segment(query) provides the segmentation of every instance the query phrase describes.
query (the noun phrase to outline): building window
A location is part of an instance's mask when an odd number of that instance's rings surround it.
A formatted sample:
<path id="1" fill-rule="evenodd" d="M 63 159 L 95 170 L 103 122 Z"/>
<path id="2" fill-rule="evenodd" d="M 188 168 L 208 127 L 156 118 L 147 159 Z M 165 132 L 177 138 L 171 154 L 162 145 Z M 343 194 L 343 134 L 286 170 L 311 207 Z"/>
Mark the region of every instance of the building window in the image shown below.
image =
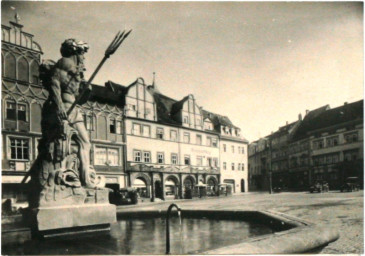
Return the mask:
<path id="1" fill-rule="evenodd" d="M 146 137 L 150 137 L 150 126 L 143 125 L 142 128 L 143 136 Z"/>
<path id="2" fill-rule="evenodd" d="M 197 127 L 198 126 L 201 126 L 201 119 L 197 118 L 199 119 L 196 119 L 197 124 L 196 122 Z"/>
<path id="3" fill-rule="evenodd" d="M 336 137 L 327 138 L 326 142 L 327 146 L 327 147 L 331 147 L 339 145 L 338 144 L 338 138 L 339 140 L 338 136 L 334 136 Z"/>
<path id="4" fill-rule="evenodd" d="M 88 130 L 93 130 L 93 116 L 91 115 L 84 115 L 84 120 L 85 128 Z"/>
<path id="5" fill-rule="evenodd" d="M 239 171 L 241 168 L 241 164 L 239 162 L 238 165 L 237 170 Z"/>
<path id="6" fill-rule="evenodd" d="M 357 142 L 358 140 L 358 132 L 351 132 L 353 133 L 349 133 L 344 135 L 345 141 L 345 143 L 350 143 Z"/>
<path id="7" fill-rule="evenodd" d="M 232 150 L 232 153 L 234 153 L 235 149 L 234 151 L 234 146 L 231 146 Z"/>
<path id="8" fill-rule="evenodd" d="M 177 163 L 178 165 L 178 155 L 174 153 L 172 153 L 171 156 L 171 163 L 176 165 Z"/>
<path id="9" fill-rule="evenodd" d="M 313 149 L 322 149 L 323 147 L 323 140 L 322 139 L 320 140 L 314 141 L 313 144 Z"/>
<path id="10" fill-rule="evenodd" d="M 110 127 L 109 132 L 112 133 L 116 133 L 116 120 L 114 119 L 110 119 L 109 129 Z"/>
<path id="11" fill-rule="evenodd" d="M 242 163 L 241 166 L 241 170 L 244 171 L 245 170 L 244 165 L 244 163 Z"/>
<path id="12" fill-rule="evenodd" d="M 163 139 L 164 137 L 164 129 L 162 128 L 157 128 L 157 132 L 156 137 L 158 139 Z"/>
<path id="13" fill-rule="evenodd" d="M 134 154 L 134 161 L 137 162 L 141 162 L 141 151 L 139 151 L 135 150 L 133 154 Z"/>
<path id="14" fill-rule="evenodd" d="M 197 161 L 196 165 L 198 166 L 202 166 L 203 165 L 203 161 L 202 156 L 197 156 Z"/>
<path id="15" fill-rule="evenodd" d="M 241 148 L 241 153 L 244 154 L 244 147 Z"/>
<path id="16" fill-rule="evenodd" d="M 136 111 L 136 105 L 132 104 L 128 104 L 128 110 Z"/>
<path id="17" fill-rule="evenodd" d="M 218 145 L 217 138 L 212 138 L 212 145 L 213 147 L 217 147 Z"/>
<path id="18" fill-rule="evenodd" d="M 24 139 L 10 138 L 10 145 L 11 159 L 18 160 L 29 160 L 29 141 L 28 139 Z"/>
<path id="19" fill-rule="evenodd" d="M 226 144 L 223 144 L 223 151 L 226 152 Z"/>
<path id="20" fill-rule="evenodd" d="M 238 154 L 242 153 L 241 152 L 241 147 L 238 147 Z"/>
<path id="21" fill-rule="evenodd" d="M 184 133 L 184 135 L 183 139 L 184 143 L 189 143 L 190 141 L 190 134 L 188 133 Z"/>
<path id="22" fill-rule="evenodd" d="M 190 156 L 189 155 L 185 155 L 184 158 L 184 164 L 186 165 L 190 165 Z"/>
<path id="23" fill-rule="evenodd" d="M 183 119 L 183 123 L 185 124 L 189 124 L 189 120 L 188 116 L 184 116 Z"/>
<path id="24" fill-rule="evenodd" d="M 226 162 L 223 162 L 223 170 L 226 170 L 227 168 Z"/>
<path id="25" fill-rule="evenodd" d="M 6 107 L 6 119 L 11 120 L 16 120 L 16 103 L 14 102 L 7 102 Z"/>
<path id="26" fill-rule="evenodd" d="M 213 162 L 212 164 L 212 158 L 211 157 L 207 157 L 207 165 L 210 167 L 212 167 Z"/>
<path id="27" fill-rule="evenodd" d="M 17 105 L 18 119 L 20 121 L 27 121 L 26 118 L 26 105 L 24 104 L 19 104 Z"/>
<path id="28" fill-rule="evenodd" d="M 157 160 L 159 164 L 163 164 L 164 162 L 164 153 L 162 152 L 158 152 L 157 155 Z"/>
<path id="29" fill-rule="evenodd" d="M 235 164 L 233 162 L 231 167 L 232 169 L 233 172 L 235 169 Z"/>
<path id="30" fill-rule="evenodd" d="M 213 158 L 213 165 L 214 167 L 218 167 L 218 158 Z"/>
<path id="31" fill-rule="evenodd" d="M 141 125 L 139 124 L 133 124 L 133 128 L 132 133 L 134 135 L 140 135 L 141 129 Z"/>
<path id="32" fill-rule="evenodd" d="M 207 137 L 207 146 L 212 146 L 212 138 L 211 137 Z"/>
<path id="33" fill-rule="evenodd" d="M 95 165 L 108 165 L 115 166 L 119 165 L 119 151 L 118 149 L 102 147 L 96 147 L 95 150 Z"/>
<path id="34" fill-rule="evenodd" d="M 202 145 L 202 136 L 200 135 L 196 135 L 196 144 L 198 145 Z"/>
<path id="35" fill-rule="evenodd" d="M 170 140 L 173 141 L 177 141 L 177 131 L 173 130 L 171 130 L 170 133 Z"/>
<path id="36" fill-rule="evenodd" d="M 144 158 L 144 162 L 149 163 L 151 162 L 151 153 L 149 152 L 143 152 Z"/>

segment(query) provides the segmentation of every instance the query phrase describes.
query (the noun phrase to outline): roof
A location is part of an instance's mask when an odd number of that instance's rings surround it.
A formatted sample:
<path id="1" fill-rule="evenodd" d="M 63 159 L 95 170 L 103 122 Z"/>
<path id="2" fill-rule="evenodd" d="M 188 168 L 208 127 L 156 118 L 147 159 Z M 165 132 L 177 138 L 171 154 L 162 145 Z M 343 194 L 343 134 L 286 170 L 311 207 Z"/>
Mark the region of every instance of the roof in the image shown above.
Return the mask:
<path id="1" fill-rule="evenodd" d="M 117 93 L 110 88 L 111 87 L 96 85 L 97 84 L 92 84 L 92 89 L 91 94 L 89 100 L 92 101 L 96 101 L 102 103 L 115 104 L 115 105 L 123 107 L 124 103 L 124 101 L 120 93 Z"/>
<path id="2" fill-rule="evenodd" d="M 238 128 L 239 130 L 239 127 L 233 125 L 233 124 L 230 119 L 226 116 L 219 115 L 209 111 L 203 110 L 203 115 L 204 119 L 206 118 L 210 119 L 214 126 L 217 127 L 223 125 L 221 126 L 226 126 L 234 128 Z"/>
<path id="3" fill-rule="evenodd" d="M 363 100 L 362 100 L 348 104 L 345 104 L 341 106 L 331 109 L 326 108 L 324 110 L 322 106 L 321 111 L 317 111 L 315 116 L 312 114 L 309 118 L 305 118 L 296 133 L 293 139 L 296 140 L 300 139 L 306 136 L 310 133 L 318 130 L 334 126 L 346 123 L 357 120 L 363 120 Z"/>
<path id="4" fill-rule="evenodd" d="M 154 86 L 147 86 L 147 90 L 153 95 L 156 105 L 157 113 L 157 117 L 159 122 L 177 125 L 181 125 L 181 122 L 177 121 L 172 117 L 182 109 L 185 102 L 189 97 L 189 95 L 178 101 L 160 93 Z M 125 96 L 128 92 L 129 88 L 138 83 L 144 83 L 143 79 L 139 78 L 135 82 L 128 86 L 124 86 L 110 81 L 106 82 L 105 87 L 93 85 L 92 99 L 104 102 L 111 102 L 118 105 L 125 105 Z M 220 129 L 218 128 L 220 125 L 227 126 L 239 129 L 239 127 L 233 125 L 228 117 L 217 114 L 204 110 L 202 110 L 203 118 L 209 118 L 215 126 L 216 130 L 215 132 L 220 132 Z"/>

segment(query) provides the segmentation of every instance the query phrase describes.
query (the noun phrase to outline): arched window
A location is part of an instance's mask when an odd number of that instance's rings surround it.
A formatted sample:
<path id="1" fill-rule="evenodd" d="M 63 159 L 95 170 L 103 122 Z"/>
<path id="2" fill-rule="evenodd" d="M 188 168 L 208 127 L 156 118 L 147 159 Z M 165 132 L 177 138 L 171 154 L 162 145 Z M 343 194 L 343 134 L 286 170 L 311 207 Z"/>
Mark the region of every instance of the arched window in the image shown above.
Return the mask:
<path id="1" fill-rule="evenodd" d="M 12 54 L 8 54 L 5 58 L 5 63 L 4 67 L 5 71 L 5 77 L 12 78 L 12 79 L 16 79 L 16 62 L 15 58 Z"/>
<path id="2" fill-rule="evenodd" d="M 31 63 L 30 68 L 30 82 L 34 84 L 38 84 L 39 82 L 39 63 L 38 65 L 37 61 L 33 60 Z"/>
<path id="3" fill-rule="evenodd" d="M 18 66 L 17 64 L 18 70 L 18 80 L 23 81 L 29 82 L 29 66 L 27 61 L 26 58 L 22 57 L 18 60 Z"/>

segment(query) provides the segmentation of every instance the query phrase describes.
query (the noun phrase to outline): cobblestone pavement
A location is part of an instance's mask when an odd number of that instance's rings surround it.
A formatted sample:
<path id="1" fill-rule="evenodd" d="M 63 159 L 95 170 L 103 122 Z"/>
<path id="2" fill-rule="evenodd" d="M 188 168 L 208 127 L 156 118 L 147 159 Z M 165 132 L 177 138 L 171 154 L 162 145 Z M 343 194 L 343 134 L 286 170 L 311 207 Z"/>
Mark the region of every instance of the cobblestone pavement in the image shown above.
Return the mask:
<path id="1" fill-rule="evenodd" d="M 285 213 L 312 222 L 323 225 L 327 225 L 338 230 L 340 234 L 340 238 L 335 242 L 327 246 L 321 253 L 326 254 L 364 254 L 364 238 L 363 227 L 364 223 L 363 216 L 363 191 L 348 193 L 335 192 L 312 194 L 304 192 L 298 193 L 280 193 L 271 195 L 266 193 L 249 193 L 226 197 L 202 199 L 203 200 L 182 200 L 177 202 L 182 209 L 223 209 L 242 210 L 246 209 L 265 210 L 270 210 Z M 172 201 L 167 202 L 146 204 L 141 204 L 137 206 L 119 206 L 117 211 L 125 211 L 136 208 L 141 209 L 166 209 Z"/>

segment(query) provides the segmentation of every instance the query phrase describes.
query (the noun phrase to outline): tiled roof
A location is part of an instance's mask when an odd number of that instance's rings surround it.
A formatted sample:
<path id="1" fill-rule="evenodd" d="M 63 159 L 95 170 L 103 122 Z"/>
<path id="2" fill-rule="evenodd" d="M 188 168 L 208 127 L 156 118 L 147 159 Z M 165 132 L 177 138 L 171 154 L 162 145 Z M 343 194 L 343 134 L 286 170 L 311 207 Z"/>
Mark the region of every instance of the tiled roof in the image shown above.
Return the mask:
<path id="1" fill-rule="evenodd" d="M 234 128 L 239 128 L 236 126 L 234 126 L 230 119 L 226 116 L 224 116 L 217 114 L 204 110 L 202 110 L 204 119 L 206 118 L 210 119 L 214 126 L 218 128 L 222 125 L 222 126 L 226 126 Z"/>
<path id="2" fill-rule="evenodd" d="M 337 108 L 329 109 L 326 106 L 316 110 L 315 114 L 311 114 L 308 118 L 309 113 L 307 114 L 302 123 L 295 134 L 292 140 L 298 140 L 303 138 L 313 131 L 345 123 L 356 120 L 363 120 L 363 100 L 361 100 L 356 102 L 343 105 Z"/>
<path id="3" fill-rule="evenodd" d="M 118 106 L 123 107 L 124 105 L 124 100 L 121 94 L 122 93 L 117 93 L 106 86 L 102 86 L 94 84 L 92 84 L 92 91 L 89 100 L 92 101 L 96 101 L 102 103 L 114 104 Z"/>

